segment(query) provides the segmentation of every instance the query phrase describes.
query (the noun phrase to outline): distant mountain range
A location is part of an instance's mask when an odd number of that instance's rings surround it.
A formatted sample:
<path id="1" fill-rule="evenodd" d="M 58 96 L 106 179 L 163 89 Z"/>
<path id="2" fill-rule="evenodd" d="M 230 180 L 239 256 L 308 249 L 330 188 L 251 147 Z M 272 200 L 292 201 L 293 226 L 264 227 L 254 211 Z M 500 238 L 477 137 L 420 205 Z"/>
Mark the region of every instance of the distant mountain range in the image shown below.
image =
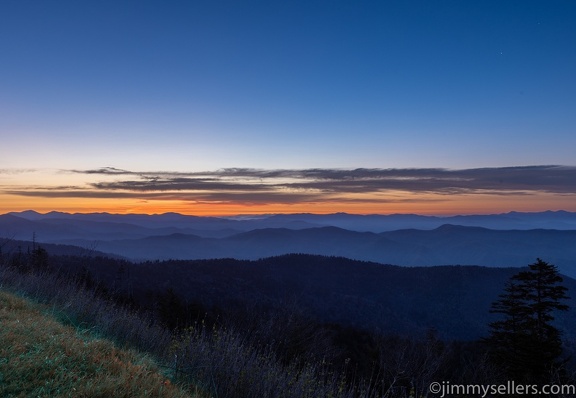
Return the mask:
<path id="1" fill-rule="evenodd" d="M 11 213 L 0 216 L 0 237 L 31 240 L 33 235 L 38 242 L 68 244 L 115 254 L 132 259 L 197 259 L 220 258 L 255 259 L 292 253 L 299 253 L 345 257 L 354 259 L 409 266 L 454 265 L 479 265 L 495 267 L 525 266 L 539 257 L 557 265 L 562 273 L 576 278 L 576 214 L 564 211 L 533 213 L 510 213 L 495 215 L 440 217 L 412 215 L 354 215 L 341 213 L 325 215 L 307 214 L 261 216 L 245 219 L 188 216 L 172 213 L 157 215 L 120 215 L 104 213 L 72 214 L 55 212 L 44 214 L 28 211 L 20 213 Z"/>
<path id="2" fill-rule="evenodd" d="M 172 229 L 172 232 L 192 233 L 200 236 L 229 235 L 239 232 L 265 228 L 278 228 L 299 229 L 328 226 L 333 226 L 359 232 L 383 232 L 401 229 L 414 229 L 431 230 L 445 224 L 480 227 L 503 230 L 517 229 L 521 230 L 540 229 L 576 230 L 576 212 L 550 211 L 530 213 L 516 212 L 488 215 L 466 215 L 439 217 L 410 214 L 375 215 L 361 215 L 344 213 L 324 214 L 281 214 L 227 217 L 201 217 L 170 213 L 151 215 L 137 214 L 83 213 L 73 213 L 51 212 L 43 214 L 32 211 L 7 213 L 30 221 L 52 222 L 63 223 L 65 219 L 71 222 L 90 222 L 122 224 L 158 230 L 165 228 Z M 121 232 L 136 233 L 135 229 Z"/>

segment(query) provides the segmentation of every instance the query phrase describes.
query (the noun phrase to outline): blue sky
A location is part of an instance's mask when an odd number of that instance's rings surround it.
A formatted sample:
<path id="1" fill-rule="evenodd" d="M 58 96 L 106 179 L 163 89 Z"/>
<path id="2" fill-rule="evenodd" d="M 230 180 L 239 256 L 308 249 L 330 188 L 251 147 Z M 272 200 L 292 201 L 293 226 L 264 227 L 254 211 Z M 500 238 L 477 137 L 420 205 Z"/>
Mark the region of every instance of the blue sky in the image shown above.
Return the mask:
<path id="1" fill-rule="evenodd" d="M 129 171 L 199 172 L 238 167 L 270 170 L 320 168 L 439 168 L 458 169 L 555 164 L 575 167 L 576 123 L 576 3 L 572 1 L 364 1 L 204 1 L 7 1 L 0 4 L 0 169 L 13 176 L 16 170 L 45 170 L 43 177 L 20 174 L 22 185 L 49 179 L 54 187 L 80 183 L 62 170 L 89 170 L 108 166 Z M 15 185 L 14 179 L 0 176 L 0 185 Z"/>

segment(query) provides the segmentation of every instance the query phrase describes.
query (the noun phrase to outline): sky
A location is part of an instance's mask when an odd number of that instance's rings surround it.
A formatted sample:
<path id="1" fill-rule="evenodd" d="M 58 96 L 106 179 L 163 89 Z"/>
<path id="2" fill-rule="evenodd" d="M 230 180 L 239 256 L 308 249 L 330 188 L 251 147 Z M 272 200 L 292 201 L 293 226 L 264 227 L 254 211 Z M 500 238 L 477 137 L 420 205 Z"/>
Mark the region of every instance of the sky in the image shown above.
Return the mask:
<path id="1" fill-rule="evenodd" d="M 84 212 L 147 213 L 177 212 L 202 215 L 314 212 L 456 214 L 481 214 L 517 211 L 576 210 L 576 2 L 572 1 L 274 1 L 159 1 L 5 0 L 0 3 L 0 213 L 23 210 Z"/>

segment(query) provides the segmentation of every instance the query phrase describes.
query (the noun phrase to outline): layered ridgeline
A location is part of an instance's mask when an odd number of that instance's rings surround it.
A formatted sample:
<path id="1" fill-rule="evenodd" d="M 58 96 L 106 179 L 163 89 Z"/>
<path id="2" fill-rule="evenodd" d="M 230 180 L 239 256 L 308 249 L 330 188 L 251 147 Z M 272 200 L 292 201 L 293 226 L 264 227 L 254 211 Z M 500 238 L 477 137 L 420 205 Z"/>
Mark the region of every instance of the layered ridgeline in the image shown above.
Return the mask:
<path id="1" fill-rule="evenodd" d="M 15 239 L 30 239 L 34 236 L 38 242 L 68 244 L 138 260 L 235 258 L 240 259 L 255 259 L 292 253 L 300 253 L 331 256 L 341 256 L 353 259 L 408 266 L 453 265 L 478 265 L 494 267 L 523 267 L 539 256 L 557 265 L 562 273 L 576 277 L 576 213 L 560 212 L 512 213 L 481 216 L 433 217 L 411 215 L 370 215 L 366 216 L 345 214 L 319 215 L 309 214 L 261 216 L 250 218 L 224 218 L 187 216 L 176 214 L 150 215 L 78 214 L 56 213 L 41 214 L 33 212 L 13 213 L 0 216 L 0 235 Z"/>

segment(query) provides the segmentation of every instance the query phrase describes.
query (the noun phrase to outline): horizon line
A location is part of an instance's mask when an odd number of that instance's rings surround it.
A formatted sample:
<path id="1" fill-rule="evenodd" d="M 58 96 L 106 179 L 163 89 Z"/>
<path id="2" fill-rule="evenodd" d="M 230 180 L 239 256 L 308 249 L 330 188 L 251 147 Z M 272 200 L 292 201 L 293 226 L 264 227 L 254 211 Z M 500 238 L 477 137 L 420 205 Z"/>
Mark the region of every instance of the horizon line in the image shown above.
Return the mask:
<path id="1" fill-rule="evenodd" d="M 9 211 L 4 213 L 0 213 L 0 216 L 7 215 L 13 215 L 25 213 L 34 213 L 43 216 L 53 213 L 57 213 L 69 215 L 97 215 L 130 216 L 128 215 L 139 216 L 152 216 L 175 215 L 205 218 L 239 218 L 262 217 L 269 217 L 281 215 L 342 215 L 365 216 L 380 216 L 411 215 L 427 217 L 434 217 L 443 218 L 461 216 L 491 216 L 504 215 L 513 213 L 526 214 L 557 213 L 576 213 L 565 209 L 549 209 L 537 211 L 520 211 L 514 210 L 498 212 L 486 212 L 438 214 L 428 214 L 411 212 L 405 213 L 394 212 L 388 213 L 364 213 L 342 212 L 287 212 L 232 214 L 208 215 L 203 215 L 171 211 L 159 213 L 123 212 L 123 213 L 103 211 L 83 212 L 75 212 L 55 210 L 51 210 L 44 213 L 33 209 L 18 211 Z"/>

